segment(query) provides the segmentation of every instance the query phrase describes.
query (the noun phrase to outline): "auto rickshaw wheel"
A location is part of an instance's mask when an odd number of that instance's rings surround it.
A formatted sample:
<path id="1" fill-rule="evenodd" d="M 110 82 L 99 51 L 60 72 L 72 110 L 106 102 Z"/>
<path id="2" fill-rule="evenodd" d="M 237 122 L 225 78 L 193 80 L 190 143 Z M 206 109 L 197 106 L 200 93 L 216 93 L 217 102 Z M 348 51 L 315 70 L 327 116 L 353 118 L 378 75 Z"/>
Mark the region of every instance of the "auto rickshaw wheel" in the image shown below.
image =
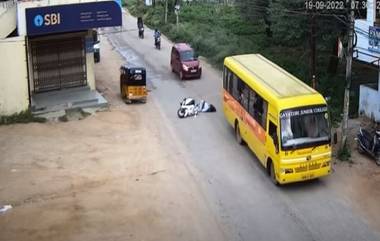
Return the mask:
<path id="1" fill-rule="evenodd" d="M 120 94 L 122 99 L 124 99 L 125 95 L 124 97 L 123 86 L 121 82 L 120 83 Z"/>

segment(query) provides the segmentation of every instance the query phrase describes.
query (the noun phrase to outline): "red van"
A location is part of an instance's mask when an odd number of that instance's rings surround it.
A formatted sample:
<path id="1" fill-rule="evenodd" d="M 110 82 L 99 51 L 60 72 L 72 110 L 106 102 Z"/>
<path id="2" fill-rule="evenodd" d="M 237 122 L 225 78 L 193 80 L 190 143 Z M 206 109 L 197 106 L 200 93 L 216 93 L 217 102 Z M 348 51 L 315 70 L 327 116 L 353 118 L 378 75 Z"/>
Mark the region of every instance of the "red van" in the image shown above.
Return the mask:
<path id="1" fill-rule="evenodd" d="M 172 72 L 178 73 L 181 80 L 185 79 L 186 78 L 201 78 L 202 68 L 200 67 L 200 63 L 198 59 L 195 55 L 194 51 L 190 46 L 189 44 L 183 43 L 176 43 L 173 47 L 171 53 L 171 59 L 170 61 Z"/>

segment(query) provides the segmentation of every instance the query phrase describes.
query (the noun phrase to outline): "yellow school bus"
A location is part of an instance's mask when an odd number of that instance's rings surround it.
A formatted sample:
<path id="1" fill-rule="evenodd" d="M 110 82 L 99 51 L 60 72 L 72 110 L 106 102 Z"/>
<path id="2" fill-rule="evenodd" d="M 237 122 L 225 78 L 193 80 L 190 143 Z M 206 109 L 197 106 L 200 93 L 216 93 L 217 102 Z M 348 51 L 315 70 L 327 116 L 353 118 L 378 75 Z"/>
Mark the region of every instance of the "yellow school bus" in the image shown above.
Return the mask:
<path id="1" fill-rule="evenodd" d="M 235 137 L 238 143 L 245 144 L 253 151 L 257 158 L 266 169 L 274 183 L 281 184 L 308 180 L 328 175 L 331 170 L 331 135 L 326 102 L 322 95 L 283 69 L 259 54 L 249 54 L 228 57 L 224 59 L 223 82 L 223 110 L 228 123 L 235 129 Z"/>

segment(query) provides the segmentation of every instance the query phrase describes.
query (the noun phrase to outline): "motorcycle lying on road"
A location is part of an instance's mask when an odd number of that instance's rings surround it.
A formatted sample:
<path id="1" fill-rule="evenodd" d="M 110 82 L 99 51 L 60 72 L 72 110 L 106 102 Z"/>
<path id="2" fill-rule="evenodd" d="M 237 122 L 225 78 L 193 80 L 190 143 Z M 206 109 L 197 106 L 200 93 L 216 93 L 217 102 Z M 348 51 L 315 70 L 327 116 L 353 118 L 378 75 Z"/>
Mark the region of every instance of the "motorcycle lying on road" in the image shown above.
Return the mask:
<path id="1" fill-rule="evenodd" d="M 187 97 L 182 100 L 180 104 L 180 108 L 178 109 L 177 114 L 179 118 L 184 118 L 192 116 L 197 116 L 199 112 L 216 112 L 216 111 L 215 107 L 211 104 L 207 103 L 206 101 L 202 100 L 198 103 L 197 104 L 193 98 L 191 98 Z"/>
<path id="2" fill-rule="evenodd" d="M 376 160 L 376 164 L 380 166 L 380 131 L 376 130 L 375 132 L 370 132 L 364 129 L 360 128 L 356 138 L 357 144 L 358 152 L 363 154 L 365 153 L 369 155 Z"/>
<path id="3" fill-rule="evenodd" d="M 198 107 L 195 103 L 195 100 L 191 98 L 185 98 L 181 101 L 180 106 L 179 110 L 178 108 L 177 114 L 179 118 L 185 118 L 191 116 L 196 116 L 198 113 Z"/>

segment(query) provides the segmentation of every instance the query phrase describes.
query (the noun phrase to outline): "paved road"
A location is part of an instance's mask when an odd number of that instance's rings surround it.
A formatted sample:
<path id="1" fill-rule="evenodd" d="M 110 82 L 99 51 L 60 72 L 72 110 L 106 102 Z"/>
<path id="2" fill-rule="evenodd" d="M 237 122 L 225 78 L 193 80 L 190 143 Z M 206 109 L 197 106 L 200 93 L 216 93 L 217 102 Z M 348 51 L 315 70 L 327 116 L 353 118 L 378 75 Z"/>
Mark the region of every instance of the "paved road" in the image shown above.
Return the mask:
<path id="1" fill-rule="evenodd" d="M 347 201 L 329 185 L 334 181 L 334 176 L 306 183 L 288 185 L 280 188 L 274 186 L 252 153 L 245 146 L 240 146 L 235 142 L 232 129 L 227 124 L 223 116 L 220 97 L 221 89 L 221 73 L 212 68 L 203 62 L 203 75 L 201 80 L 182 81 L 170 71 L 169 62 L 171 43 L 163 37 L 161 50 L 154 49 L 153 40 L 153 32 L 146 27 L 144 40 L 137 38 L 136 19 L 125 14 L 123 21 L 125 31 L 121 33 L 105 34 L 118 52 L 126 59 L 129 64 L 141 65 L 146 66 L 150 89 L 150 99 L 156 101 L 167 119 L 168 125 L 176 133 L 188 152 L 190 159 L 187 164 L 190 170 L 196 170 L 196 178 L 208 203 L 228 240 L 245 240 L 266 241 L 277 240 L 300 241 L 317 240 L 330 241 L 334 240 L 355 241 L 369 241 L 380 240 L 380 234 L 369 227 L 366 221 L 351 209 L 348 199 Z M 195 118 L 177 119 L 176 112 L 180 100 L 188 96 L 206 100 L 215 105 L 219 112 L 202 114 Z M 115 27 L 104 31 L 118 31 Z"/>

